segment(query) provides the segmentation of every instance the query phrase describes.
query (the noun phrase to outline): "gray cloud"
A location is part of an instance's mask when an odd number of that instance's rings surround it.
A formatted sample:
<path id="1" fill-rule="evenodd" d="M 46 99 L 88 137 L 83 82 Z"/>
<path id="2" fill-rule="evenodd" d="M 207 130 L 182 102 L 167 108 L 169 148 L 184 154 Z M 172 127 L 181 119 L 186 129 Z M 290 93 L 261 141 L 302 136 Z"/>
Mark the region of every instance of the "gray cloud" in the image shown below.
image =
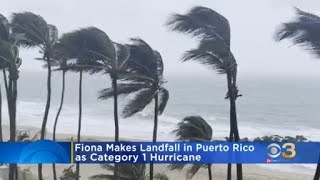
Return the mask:
<path id="1" fill-rule="evenodd" d="M 316 0 L 302 1 L 295 0 L 291 1 L 265 0 L 228 1 L 222 0 L 173 0 L 163 0 L 159 1 L 141 0 L 115 0 L 111 1 L 93 0 L 54 0 L 49 1 L 39 0 L 8 0 L 1 3 L 0 12 L 8 17 L 12 12 L 29 11 L 42 15 L 48 22 L 57 26 L 62 33 L 88 26 L 96 26 L 102 29 L 115 41 L 126 43 L 130 37 L 140 37 L 144 39 L 156 49 L 160 51 L 165 61 L 166 69 L 166 74 L 203 73 L 210 73 L 207 69 L 196 63 L 180 63 L 179 60 L 184 51 L 196 45 L 195 41 L 184 35 L 168 31 L 164 24 L 168 16 L 174 12 L 184 13 L 190 8 L 195 5 L 201 5 L 209 7 L 219 12 L 228 18 L 231 24 L 232 42 L 232 49 L 237 59 L 239 66 L 239 74 L 272 74 L 295 75 L 320 75 L 320 62 L 299 47 L 291 47 L 289 43 L 277 43 L 273 41 L 272 36 L 277 26 L 281 23 L 292 18 L 294 14 L 293 7 L 298 7 L 306 11 L 315 12 L 320 12 L 320 2 Z M 41 69 L 41 64 L 32 58 L 39 56 L 36 50 L 24 50 L 21 54 L 24 60 L 21 70 L 30 70 L 35 71 Z"/>

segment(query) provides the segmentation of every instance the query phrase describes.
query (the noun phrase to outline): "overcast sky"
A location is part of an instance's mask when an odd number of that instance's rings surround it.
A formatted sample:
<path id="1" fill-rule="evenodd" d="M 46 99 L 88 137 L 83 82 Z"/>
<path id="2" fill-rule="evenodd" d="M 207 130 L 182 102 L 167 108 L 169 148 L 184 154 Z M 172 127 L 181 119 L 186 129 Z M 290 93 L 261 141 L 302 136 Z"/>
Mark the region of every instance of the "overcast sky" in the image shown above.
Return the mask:
<path id="1" fill-rule="evenodd" d="M 124 43 L 128 42 L 128 38 L 133 37 L 141 37 L 162 54 L 166 66 L 165 67 L 166 74 L 200 73 L 209 73 L 208 69 L 195 63 L 180 63 L 179 60 L 183 52 L 196 45 L 195 41 L 185 35 L 171 32 L 164 25 L 169 15 L 175 12 L 180 13 L 184 13 L 192 7 L 196 5 L 200 5 L 209 7 L 225 16 L 230 21 L 231 29 L 231 44 L 232 50 L 239 64 L 239 74 L 255 74 L 310 75 L 320 75 L 320 60 L 318 60 L 307 52 L 298 47 L 293 47 L 287 42 L 276 43 L 273 39 L 273 34 L 277 26 L 282 22 L 292 19 L 294 16 L 294 7 L 320 15 L 320 0 L 314 0 L 303 1 L 295 0 L 241 0 L 131 0 L 21 0 L 1 0 L 0 12 L 9 18 L 12 12 L 29 11 L 39 14 L 45 18 L 48 23 L 56 25 L 60 32 L 60 34 L 87 26 L 95 26 L 105 31 L 113 41 Z M 21 53 L 23 60 L 22 70 L 37 71 L 41 70 L 41 64 L 32 58 L 39 57 L 38 50 L 28 50 Z"/>

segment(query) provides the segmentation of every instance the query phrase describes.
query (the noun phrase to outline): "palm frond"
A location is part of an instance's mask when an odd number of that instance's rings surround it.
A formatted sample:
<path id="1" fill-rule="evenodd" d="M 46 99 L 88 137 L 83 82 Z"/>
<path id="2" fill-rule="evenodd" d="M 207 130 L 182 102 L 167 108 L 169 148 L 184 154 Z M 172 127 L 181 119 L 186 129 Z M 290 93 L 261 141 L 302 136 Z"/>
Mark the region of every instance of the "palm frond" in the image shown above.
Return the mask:
<path id="1" fill-rule="evenodd" d="M 288 22 L 282 24 L 278 29 L 275 34 L 275 39 L 276 41 L 280 41 L 286 39 L 287 39 L 291 40 L 293 44 L 302 46 L 303 47 L 307 50 L 319 56 L 320 56 L 320 38 L 319 34 L 320 28 L 320 17 L 316 15 L 299 10 L 301 9 L 296 9 L 296 13 L 297 15 L 295 19 L 295 20 Z"/>
<path id="2" fill-rule="evenodd" d="M 215 55 L 197 48 L 198 49 L 192 49 L 185 52 L 182 59 L 184 61 L 195 60 L 200 63 L 202 64 L 210 67 L 217 71 L 217 72 L 222 74 L 226 73 L 227 66 L 225 64 L 223 60 L 219 57 Z"/>
<path id="3" fill-rule="evenodd" d="M 113 43 L 105 33 L 101 30 L 95 27 L 90 27 L 86 28 L 83 28 L 79 30 L 64 34 L 60 39 L 60 43 L 61 43 L 65 50 L 65 55 L 72 59 L 77 59 L 79 64 L 84 63 L 88 61 L 93 61 L 111 59 L 115 58 L 115 51 Z"/>
<path id="4" fill-rule="evenodd" d="M 118 83 L 117 86 L 117 94 L 119 95 L 123 95 L 130 94 L 136 92 L 140 90 L 149 87 L 144 84 L 130 84 Z M 113 88 L 104 88 L 106 89 L 102 89 L 99 93 L 98 99 L 106 100 L 107 99 L 113 97 Z"/>
<path id="5" fill-rule="evenodd" d="M 135 96 L 135 97 L 126 104 L 122 112 L 124 118 L 130 117 L 131 116 L 138 112 L 142 111 L 152 100 L 156 92 L 156 90 L 151 88 L 147 88 L 140 90 Z"/>
<path id="6" fill-rule="evenodd" d="M 139 74 L 142 74 L 152 78 L 157 79 L 158 77 L 158 57 L 153 49 L 144 40 L 137 38 L 132 38 L 131 40 L 131 44 L 126 45 L 129 47 L 130 51 L 130 55 L 128 63 L 129 68 L 133 71 Z"/>
<path id="7" fill-rule="evenodd" d="M 82 60 L 81 63 L 77 62 L 71 62 L 67 64 L 61 69 L 60 67 L 60 70 L 63 70 L 77 72 L 83 71 L 84 72 L 90 72 L 88 73 L 93 74 L 101 71 L 104 70 L 102 66 L 99 65 L 101 64 L 95 64 L 95 62 L 93 61 L 86 61 Z"/>
<path id="8" fill-rule="evenodd" d="M 48 42 L 46 42 L 48 34 L 49 31 L 47 22 L 39 15 L 34 14 L 30 12 L 25 12 L 21 13 L 13 13 L 11 22 L 12 28 L 11 28 L 13 33 L 16 34 L 24 34 L 25 37 L 26 38 L 18 42 L 19 45 L 27 47 L 39 46 L 40 45 L 44 45 Z"/>
<path id="9" fill-rule="evenodd" d="M 169 92 L 168 90 L 164 88 L 160 88 L 159 91 L 158 96 L 159 94 L 159 114 L 162 114 L 166 106 L 169 99 Z"/>
<path id="10" fill-rule="evenodd" d="M 9 42 L 0 40 L 0 61 L 2 65 L 8 65 L 12 63 L 14 63 L 15 56 L 16 56 L 13 49 L 14 49 L 14 46 Z"/>
<path id="11" fill-rule="evenodd" d="M 197 172 L 198 172 L 200 168 L 204 166 L 203 164 L 193 164 L 189 170 L 188 168 L 188 176 L 187 174 L 188 178 L 192 179 Z"/>
<path id="12" fill-rule="evenodd" d="M 49 24 L 48 25 L 48 31 L 46 41 L 49 44 L 46 44 L 50 47 L 51 47 L 57 43 L 59 38 L 58 34 L 58 30 L 56 26 Z"/>
<path id="13" fill-rule="evenodd" d="M 0 15 L 0 40 L 9 41 L 10 35 L 10 27 L 9 22 L 7 18 L 1 14 Z"/>
<path id="14" fill-rule="evenodd" d="M 155 83 L 154 79 L 151 78 L 145 75 L 136 73 L 134 72 L 118 72 L 117 75 L 118 75 L 118 79 L 122 81 L 129 81 L 135 83 L 141 83 L 148 84 L 148 82 L 151 86 L 153 82 L 154 83 Z"/>
<path id="15" fill-rule="evenodd" d="M 212 138 L 212 129 L 210 125 L 201 117 L 199 116 L 187 116 L 189 117 L 185 117 L 179 124 L 178 122 L 178 128 L 172 132 L 176 135 L 176 136 L 178 140 L 185 141 L 210 141 Z"/>
<path id="16" fill-rule="evenodd" d="M 225 42 L 226 46 L 230 47 L 230 28 L 228 20 L 223 16 L 215 11 L 211 9 L 206 7 L 196 6 L 190 10 L 187 14 L 181 15 L 183 14 L 175 14 L 170 17 L 167 24 L 173 31 L 177 31 L 189 34 L 193 36 L 199 36 L 202 38 L 208 38 L 206 37 L 215 38 L 219 38 Z"/>
<path id="17" fill-rule="evenodd" d="M 161 54 L 157 51 L 155 49 L 154 53 L 157 60 L 157 66 L 159 79 L 162 79 L 163 78 L 164 66 Z"/>
<path id="18" fill-rule="evenodd" d="M 171 164 L 168 166 L 170 170 L 181 170 L 188 164 Z"/>
<path id="19" fill-rule="evenodd" d="M 157 173 L 154 175 L 154 179 L 157 180 L 169 180 L 168 176 L 165 174 L 161 173 Z"/>
<path id="20" fill-rule="evenodd" d="M 117 70 L 125 70 L 127 66 L 127 62 L 128 62 L 130 55 L 130 51 L 128 46 L 117 43 L 114 43 L 115 51 L 116 55 L 113 61 L 112 66 L 113 67 Z"/>
<path id="21" fill-rule="evenodd" d="M 318 16 L 314 14 L 303 11 L 298 8 L 295 7 L 296 13 L 298 16 L 299 21 L 302 22 L 311 22 L 318 21 L 320 20 L 319 16 Z"/>

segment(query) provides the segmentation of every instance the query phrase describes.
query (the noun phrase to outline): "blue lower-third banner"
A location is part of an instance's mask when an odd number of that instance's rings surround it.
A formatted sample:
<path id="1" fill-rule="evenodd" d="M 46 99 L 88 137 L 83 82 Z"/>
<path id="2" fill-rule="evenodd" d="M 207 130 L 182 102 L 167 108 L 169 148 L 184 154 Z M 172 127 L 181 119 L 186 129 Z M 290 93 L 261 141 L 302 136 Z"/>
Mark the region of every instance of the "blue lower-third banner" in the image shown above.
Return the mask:
<path id="1" fill-rule="evenodd" d="M 158 142 L 154 143 L 148 142 L 81 142 L 77 143 L 73 142 L 55 142 L 47 140 L 32 142 L 0 142 L 0 163 L 58 163 L 151 163 L 165 163 L 169 164 L 186 163 L 274 163 L 320 163 L 320 142 L 279 143 L 245 142 L 232 143 L 230 142 Z"/>
<path id="2" fill-rule="evenodd" d="M 71 153 L 72 155 L 71 148 L 72 144 L 69 142 L 55 142 L 47 140 L 40 140 L 42 141 L 28 142 L 0 142 L 0 163 L 17 163 L 21 164 L 42 163 L 70 163 L 72 159 Z"/>

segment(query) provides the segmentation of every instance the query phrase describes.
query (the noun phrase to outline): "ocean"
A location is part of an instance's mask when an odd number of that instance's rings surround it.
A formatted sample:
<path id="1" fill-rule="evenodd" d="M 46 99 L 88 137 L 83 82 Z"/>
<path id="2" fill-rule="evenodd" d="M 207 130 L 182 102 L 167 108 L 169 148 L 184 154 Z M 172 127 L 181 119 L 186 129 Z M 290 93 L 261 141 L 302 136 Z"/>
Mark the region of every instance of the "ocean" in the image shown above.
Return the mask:
<path id="1" fill-rule="evenodd" d="M 313 141 L 320 141 L 320 125 L 319 121 L 320 113 L 320 97 L 319 93 L 320 88 L 319 77 L 287 77 L 265 76 L 239 76 L 238 85 L 240 92 L 243 96 L 238 98 L 237 106 L 239 129 L 241 138 L 247 137 L 252 138 L 268 135 L 292 136 L 301 135 Z M 229 101 L 224 99 L 226 92 L 226 81 L 225 76 L 212 73 L 212 75 L 168 75 L 165 86 L 170 92 L 170 97 L 167 107 L 164 112 L 159 118 L 159 140 L 174 140 L 171 131 L 175 129 L 177 123 L 186 116 L 199 115 L 206 119 L 213 128 L 213 139 L 221 139 L 229 135 Z M 98 91 L 111 85 L 109 76 L 101 74 L 84 76 L 83 89 L 83 125 L 82 134 L 89 135 L 112 137 L 114 133 L 113 126 L 113 100 L 97 100 Z M 44 110 L 46 98 L 46 72 L 21 72 L 18 84 L 18 105 L 17 121 L 18 125 L 22 125 L 40 127 Z M 78 107 L 78 75 L 73 73 L 67 73 L 65 102 L 58 125 L 58 133 L 76 133 L 77 129 Z M 153 102 L 145 110 L 130 118 L 125 119 L 120 117 L 120 137 L 133 139 L 152 140 L 153 116 Z M 53 122 L 60 102 L 61 72 L 54 72 L 52 80 L 52 101 L 48 123 L 48 131 L 52 131 Z M 130 100 L 130 97 L 119 97 L 120 116 L 123 105 Z M 7 117 L 7 109 L 4 103 L 4 117 Z M 7 124 L 7 118 L 4 118 L 5 124 Z"/>
<path id="2" fill-rule="evenodd" d="M 238 98 L 237 102 L 238 124 L 241 138 L 247 137 L 251 139 L 267 135 L 293 136 L 302 135 L 313 141 L 320 141 L 320 125 L 319 121 L 320 113 L 320 97 L 319 92 L 320 88 L 319 77 L 293 77 L 285 76 L 239 75 L 238 84 L 240 92 L 243 96 Z M 214 74 L 198 75 L 192 74 L 183 75 L 168 75 L 165 86 L 170 92 L 170 98 L 166 109 L 159 119 L 158 140 L 163 141 L 173 141 L 174 137 L 171 132 L 176 128 L 177 123 L 187 116 L 194 115 L 201 115 L 213 128 L 213 139 L 222 139 L 229 135 L 229 101 L 224 99 L 226 92 L 226 76 Z M 97 100 L 98 91 L 111 85 L 109 76 L 101 74 L 85 75 L 83 85 L 83 116 L 82 135 L 113 137 L 114 133 L 113 114 L 113 100 Z M 21 71 L 18 86 L 17 124 L 23 126 L 32 126 L 40 128 L 44 111 L 46 96 L 46 72 L 27 72 Z M 65 103 L 59 121 L 57 133 L 77 133 L 78 111 L 78 74 L 72 73 L 67 73 Z M 120 118 L 120 138 L 144 140 L 151 140 L 153 127 L 153 102 L 145 110 L 130 118 Z M 54 72 L 52 80 L 52 101 L 48 123 L 48 131 L 52 131 L 54 119 L 60 102 L 61 80 L 61 72 Z M 119 110 L 129 100 L 131 96 L 119 98 Z M 7 111 L 4 99 L 3 108 L 4 124 L 8 124 Z M 4 91 L 2 82 L 2 93 Z M 284 168 L 290 166 L 280 166 Z M 5 98 L 3 93 L 1 97 Z"/>

